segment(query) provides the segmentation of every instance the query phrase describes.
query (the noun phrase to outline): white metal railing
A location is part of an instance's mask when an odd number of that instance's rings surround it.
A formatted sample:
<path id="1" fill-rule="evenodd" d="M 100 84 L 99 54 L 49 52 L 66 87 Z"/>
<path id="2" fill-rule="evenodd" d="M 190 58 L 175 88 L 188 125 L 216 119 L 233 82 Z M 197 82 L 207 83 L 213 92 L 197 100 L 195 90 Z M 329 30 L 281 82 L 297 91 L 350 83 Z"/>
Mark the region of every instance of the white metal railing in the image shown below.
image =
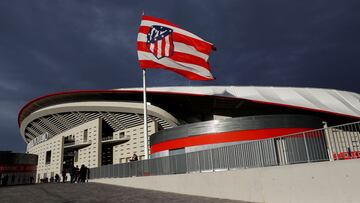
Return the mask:
<path id="1" fill-rule="evenodd" d="M 124 136 L 120 136 L 118 137 L 110 136 L 102 137 L 102 141 L 117 140 L 125 140 L 130 139 L 130 136 L 128 135 Z"/>
<path id="2" fill-rule="evenodd" d="M 64 142 L 64 147 L 71 146 L 84 145 L 91 144 L 91 141 L 90 140 L 84 141 L 77 141 L 77 143 L 74 139 L 74 141 L 66 142 Z"/>
<path id="3" fill-rule="evenodd" d="M 360 158 L 360 122 L 351 123 L 303 132 L 279 137 L 236 144 L 228 146 L 183 154 L 157 158 L 133 162 L 111 165 L 106 165 L 95 168 L 91 168 L 91 178 L 118 177 L 144 176 L 151 175 L 161 175 L 211 171 L 240 169 L 281 165 L 326 161 L 333 161 Z"/>

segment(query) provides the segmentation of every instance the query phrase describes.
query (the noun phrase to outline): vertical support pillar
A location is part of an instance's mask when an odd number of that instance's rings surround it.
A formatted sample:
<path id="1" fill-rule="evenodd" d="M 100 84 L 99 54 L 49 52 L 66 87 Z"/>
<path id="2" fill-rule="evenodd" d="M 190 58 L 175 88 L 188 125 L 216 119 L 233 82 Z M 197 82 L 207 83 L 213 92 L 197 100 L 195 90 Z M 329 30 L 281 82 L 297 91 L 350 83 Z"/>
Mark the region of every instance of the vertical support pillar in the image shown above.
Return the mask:
<path id="1" fill-rule="evenodd" d="M 147 106 L 146 89 L 146 72 L 144 68 L 143 71 L 143 90 L 144 114 L 144 156 L 145 160 L 147 160 L 149 155 L 148 148 L 148 133 L 147 116 Z"/>
<path id="2" fill-rule="evenodd" d="M 308 164 L 310 162 L 309 153 L 307 143 L 305 135 L 305 133 L 303 133 L 303 136 L 305 147 L 307 159 Z"/>

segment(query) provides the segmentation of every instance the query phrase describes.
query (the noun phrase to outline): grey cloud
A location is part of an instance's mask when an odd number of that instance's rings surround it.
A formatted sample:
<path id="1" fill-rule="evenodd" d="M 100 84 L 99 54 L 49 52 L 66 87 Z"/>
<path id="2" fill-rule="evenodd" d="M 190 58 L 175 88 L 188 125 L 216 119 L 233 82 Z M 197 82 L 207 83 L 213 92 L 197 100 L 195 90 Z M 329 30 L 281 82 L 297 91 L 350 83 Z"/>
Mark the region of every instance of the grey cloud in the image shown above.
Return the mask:
<path id="1" fill-rule="evenodd" d="M 17 114 L 21 107 L 33 98 L 55 92 L 78 89 L 106 89 L 124 87 L 138 87 L 142 85 L 141 72 L 138 66 L 136 51 L 136 37 L 142 11 L 146 14 L 166 19 L 186 29 L 215 44 L 219 49 L 210 56 L 210 63 L 217 80 L 208 82 L 198 81 L 189 81 L 171 72 L 153 69 L 148 71 L 148 86 L 185 85 L 258 85 L 319 87 L 341 89 L 360 92 L 358 80 L 360 63 L 358 56 L 360 52 L 360 4 L 357 0 L 341 1 L 299 1 L 277 0 L 273 1 L 235 0 L 214 0 L 155 1 L 77 0 L 62 1 L 22 0 L 2 0 L 0 6 L 0 128 L 4 132 L 0 135 L 6 142 L 0 142 L 0 150 L 4 149 L 25 150 L 24 145 L 19 134 L 17 124 Z"/>

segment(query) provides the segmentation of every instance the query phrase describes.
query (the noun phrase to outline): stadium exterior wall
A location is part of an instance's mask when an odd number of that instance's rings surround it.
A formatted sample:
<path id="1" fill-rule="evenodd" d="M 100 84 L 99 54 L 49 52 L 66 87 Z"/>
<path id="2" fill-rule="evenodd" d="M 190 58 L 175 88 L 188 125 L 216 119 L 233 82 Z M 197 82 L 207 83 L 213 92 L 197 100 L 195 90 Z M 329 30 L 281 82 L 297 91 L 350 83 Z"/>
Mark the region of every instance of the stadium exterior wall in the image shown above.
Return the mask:
<path id="1" fill-rule="evenodd" d="M 320 162 L 308 164 L 301 164 L 260 168 L 253 168 L 242 170 L 227 171 L 212 173 L 197 173 L 143 177 L 117 178 L 107 178 L 90 180 L 93 182 L 137 188 L 147 189 L 184 194 L 245 201 L 252 202 L 283 203 L 301 203 L 305 202 L 310 203 L 337 203 L 341 202 L 356 203 L 359 201 L 357 184 L 360 179 L 360 167 L 359 160 L 346 160 L 348 161 L 324 162 Z"/>
<path id="2" fill-rule="evenodd" d="M 205 146 L 200 148 L 204 150 L 212 148 L 211 144 L 219 148 L 219 144 L 233 142 L 238 142 L 255 140 L 272 138 L 319 128 L 323 126 L 321 119 L 312 116 L 296 115 L 267 115 L 265 116 L 252 116 L 236 118 L 229 118 L 222 120 L 216 120 L 184 125 L 160 131 L 152 135 L 150 139 L 152 157 L 158 157 L 171 154 L 169 151 L 174 150 L 184 149 L 184 153 L 189 147 L 200 146 Z"/>
<path id="3" fill-rule="evenodd" d="M 344 91 L 308 88 L 243 87 L 227 86 L 217 87 L 172 87 L 148 88 L 148 107 L 149 113 L 148 122 L 152 157 L 158 157 L 202 149 L 206 149 L 234 143 L 275 137 L 322 127 L 322 121 L 329 119 L 343 122 L 360 120 L 360 95 Z M 91 168 L 112 164 L 128 162 L 134 152 L 141 159 L 144 153 L 142 94 L 141 89 L 132 88 L 128 89 L 76 91 L 57 93 L 35 99 L 24 106 L 19 113 L 19 126 L 21 135 L 28 144 L 27 151 L 39 155 L 36 181 L 59 174 L 65 169 L 69 172 L 69 167 L 83 164 Z"/>

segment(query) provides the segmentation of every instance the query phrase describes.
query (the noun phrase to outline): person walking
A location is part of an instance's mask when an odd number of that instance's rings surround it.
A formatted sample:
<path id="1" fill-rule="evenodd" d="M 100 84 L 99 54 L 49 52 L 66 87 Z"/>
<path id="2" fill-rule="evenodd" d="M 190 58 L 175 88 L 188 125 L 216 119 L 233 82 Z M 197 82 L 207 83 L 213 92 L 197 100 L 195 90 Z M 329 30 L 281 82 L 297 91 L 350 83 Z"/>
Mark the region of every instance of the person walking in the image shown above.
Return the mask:
<path id="1" fill-rule="evenodd" d="M 15 175 L 12 175 L 11 178 L 11 185 L 14 185 L 15 183 Z"/>
<path id="2" fill-rule="evenodd" d="M 3 186 L 7 186 L 8 181 L 9 177 L 7 174 L 2 178 L 2 184 Z"/>
<path id="3" fill-rule="evenodd" d="M 59 183 L 60 182 L 60 178 L 59 174 L 56 174 L 55 177 L 55 183 Z"/>
<path id="4" fill-rule="evenodd" d="M 70 171 L 70 183 L 74 183 L 76 175 L 76 169 L 72 164 Z"/>
<path id="5" fill-rule="evenodd" d="M 66 181 L 66 171 L 64 168 L 62 171 L 62 179 L 63 181 L 61 182 L 65 183 Z"/>
<path id="6" fill-rule="evenodd" d="M 78 166 L 79 165 L 76 165 L 75 170 L 75 178 L 74 182 L 77 181 L 75 182 L 79 183 L 80 174 L 80 170 Z"/>
<path id="7" fill-rule="evenodd" d="M 138 161 L 138 156 L 134 153 L 130 160 L 131 161 Z"/>
<path id="8" fill-rule="evenodd" d="M 80 173 L 80 178 L 79 176 L 80 182 L 84 183 L 86 179 L 87 173 L 87 167 L 85 167 L 84 163 L 82 166 L 81 164 Z"/>
<path id="9" fill-rule="evenodd" d="M 90 178 L 90 169 L 87 167 L 86 166 L 87 174 L 86 182 L 88 182 Z"/>

